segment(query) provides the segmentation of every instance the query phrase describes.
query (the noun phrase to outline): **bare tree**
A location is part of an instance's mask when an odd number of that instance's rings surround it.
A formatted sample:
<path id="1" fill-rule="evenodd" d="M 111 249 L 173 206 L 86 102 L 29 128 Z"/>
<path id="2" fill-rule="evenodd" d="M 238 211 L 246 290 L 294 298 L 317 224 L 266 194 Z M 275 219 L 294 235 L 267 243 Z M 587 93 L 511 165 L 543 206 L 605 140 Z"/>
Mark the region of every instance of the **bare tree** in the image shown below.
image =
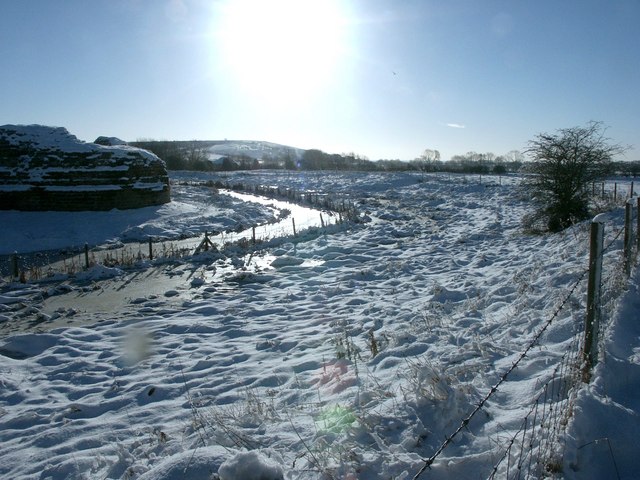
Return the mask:
<path id="1" fill-rule="evenodd" d="M 504 156 L 507 162 L 516 163 L 520 163 L 524 161 L 524 155 L 518 150 L 512 150 L 508 152 L 504 155 Z"/>
<path id="2" fill-rule="evenodd" d="M 424 173 L 427 172 L 437 171 L 439 169 L 437 167 L 440 162 L 440 152 L 437 150 L 425 149 L 421 155 L 416 159 L 412 162 L 417 166 L 417 168 Z"/>
<path id="3" fill-rule="evenodd" d="M 420 159 L 426 162 L 436 162 L 440 160 L 440 154 L 439 150 L 425 149 L 423 153 L 421 154 Z"/>
<path id="4" fill-rule="evenodd" d="M 202 164 L 208 161 L 208 151 L 204 143 L 196 140 L 191 141 L 186 143 L 184 147 L 184 154 L 187 162 L 195 165 L 198 164 Z"/>
<path id="5" fill-rule="evenodd" d="M 605 137 L 606 129 L 601 122 L 591 121 L 586 126 L 561 129 L 554 133 L 541 133 L 528 143 L 528 147 L 525 152 L 532 158 L 533 162 L 529 171 L 533 174 L 523 183 L 536 205 L 536 210 L 531 219 L 536 223 L 544 221 L 549 231 L 560 231 L 574 222 L 586 219 L 590 214 L 589 208 L 590 188 L 591 183 L 602 178 L 607 174 L 612 157 L 627 150 L 619 144 L 612 144 L 610 139 Z"/>

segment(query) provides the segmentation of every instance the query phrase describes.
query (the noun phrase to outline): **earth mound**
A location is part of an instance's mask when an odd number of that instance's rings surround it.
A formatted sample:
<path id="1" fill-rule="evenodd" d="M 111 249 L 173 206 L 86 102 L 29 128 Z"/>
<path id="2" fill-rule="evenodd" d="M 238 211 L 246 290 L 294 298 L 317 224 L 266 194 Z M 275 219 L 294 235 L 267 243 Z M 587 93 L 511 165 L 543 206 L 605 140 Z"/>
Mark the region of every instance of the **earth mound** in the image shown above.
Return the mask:
<path id="1" fill-rule="evenodd" d="M 109 137 L 99 137 L 100 144 L 81 141 L 64 128 L 38 125 L 0 125 L 0 209 L 33 211 L 40 210 L 72 211 L 91 210 L 131 209 L 170 202 L 170 189 L 166 167 L 163 161 L 151 152 L 115 141 L 101 141 Z"/>

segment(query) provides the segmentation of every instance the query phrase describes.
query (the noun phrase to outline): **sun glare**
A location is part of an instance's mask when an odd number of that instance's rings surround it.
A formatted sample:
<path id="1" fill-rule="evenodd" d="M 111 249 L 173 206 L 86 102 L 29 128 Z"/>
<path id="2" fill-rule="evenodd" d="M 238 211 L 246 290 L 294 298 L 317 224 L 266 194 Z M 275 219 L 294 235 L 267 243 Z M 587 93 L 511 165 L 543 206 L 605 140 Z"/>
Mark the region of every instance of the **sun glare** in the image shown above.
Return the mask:
<path id="1" fill-rule="evenodd" d="M 283 108 L 313 100 L 339 72 L 340 63 L 344 56 L 346 40 L 346 26 L 345 13 L 341 8 L 338 0 L 230 0 L 224 6 L 217 28 L 217 36 L 219 53 L 229 74 L 233 77 L 235 85 L 242 88 L 243 92 L 260 100 Z"/>

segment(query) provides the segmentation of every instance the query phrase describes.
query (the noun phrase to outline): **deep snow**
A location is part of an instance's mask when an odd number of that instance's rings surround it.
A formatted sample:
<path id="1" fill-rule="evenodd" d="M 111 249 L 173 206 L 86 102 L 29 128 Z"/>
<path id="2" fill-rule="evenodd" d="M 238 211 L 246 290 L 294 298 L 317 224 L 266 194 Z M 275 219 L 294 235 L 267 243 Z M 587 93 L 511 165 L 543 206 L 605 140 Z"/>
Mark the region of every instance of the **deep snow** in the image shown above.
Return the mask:
<path id="1" fill-rule="evenodd" d="M 518 179 L 398 174 L 290 174 L 257 172 L 232 174 L 227 179 L 248 184 L 280 185 L 329 193 L 354 200 L 366 221 L 323 234 L 283 240 L 264 251 L 245 254 L 238 250 L 127 270 L 107 271 L 99 267 L 76 278 L 41 284 L 0 283 L 0 472 L 5 478 L 76 478 L 207 479 L 219 474 L 223 479 L 411 478 L 511 365 L 553 313 L 585 269 L 588 259 L 588 224 L 579 224 L 560 234 L 540 236 L 523 233 L 520 220 L 530 206 L 517 190 Z M 574 416 L 568 424 L 562 477 L 571 478 L 634 478 L 636 461 L 631 440 L 638 429 L 639 302 L 637 269 L 626 292 L 617 269 L 621 240 L 614 241 L 605 260 L 607 299 L 603 345 L 607 346 L 591 383 L 575 392 Z M 134 212 L 107 212 L 91 218 L 92 229 L 81 228 L 82 214 L 0 212 L 4 230 L 1 247 L 4 253 L 91 243 L 115 242 L 149 234 L 174 236 L 202 232 L 217 221 L 220 228 L 268 219 L 275 213 L 264 206 L 231 200 L 229 204 L 211 205 L 211 190 L 183 185 L 175 189 L 177 202 Z M 486 478 L 560 358 L 582 334 L 586 284 L 579 287 L 517 369 L 422 478 Z M 609 241 L 620 227 L 622 212 L 619 207 L 606 215 Z M 39 234 L 25 232 L 37 221 Z"/>

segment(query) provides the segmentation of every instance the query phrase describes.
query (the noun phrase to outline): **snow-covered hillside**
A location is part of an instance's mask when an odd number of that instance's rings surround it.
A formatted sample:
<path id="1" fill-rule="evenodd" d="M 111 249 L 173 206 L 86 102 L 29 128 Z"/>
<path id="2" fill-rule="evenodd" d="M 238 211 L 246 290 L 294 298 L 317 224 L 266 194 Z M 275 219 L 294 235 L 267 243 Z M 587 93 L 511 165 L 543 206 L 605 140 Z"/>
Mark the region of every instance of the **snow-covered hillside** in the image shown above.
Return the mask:
<path id="1" fill-rule="evenodd" d="M 270 142 L 260 141 L 226 140 L 222 141 L 202 142 L 206 147 L 212 159 L 216 156 L 238 156 L 242 155 L 259 160 L 267 158 L 275 158 L 279 159 L 289 157 L 295 160 L 299 160 L 304 153 L 303 149 L 283 145 Z"/>
<path id="2" fill-rule="evenodd" d="M 115 272 L 44 284 L 0 283 L 0 477 L 16 479 L 49 478 L 154 479 L 411 479 L 460 425 L 551 319 L 548 328 L 482 410 L 441 453 L 421 479 L 475 479 L 489 476 L 564 354 L 582 336 L 585 285 L 568 295 L 588 263 L 588 224 L 579 224 L 558 235 L 534 236 L 522 231 L 520 221 L 530 204 L 518 193 L 518 178 L 478 178 L 445 175 L 297 173 L 233 173 L 223 179 L 244 184 L 280 185 L 341 196 L 355 202 L 366 221 L 319 235 L 284 239 L 267 251 L 243 252 L 239 249 Z M 623 296 L 608 302 L 603 344 L 607 349 L 590 385 L 570 393 L 577 417 L 564 417 L 568 424 L 563 461 L 554 476 L 575 479 L 634 478 L 637 463 L 629 441 L 640 426 L 638 396 L 638 274 L 635 270 L 629 286 L 610 270 L 619 258 L 620 239 L 610 246 L 606 264 L 608 288 Z M 104 240 L 151 225 L 158 231 L 178 231 L 193 220 L 164 206 L 130 217 L 129 225 L 97 217 Z M 208 217 L 212 206 L 184 193 L 194 217 Z M 266 214 L 254 205 L 235 202 L 229 206 L 242 218 Z M 12 230 L 21 228 L 21 216 L 0 211 L 0 223 Z M 606 215 L 608 232 L 619 229 L 623 211 L 619 207 Z M 528 469 L 534 479 L 550 474 L 546 466 Z M 56 229 L 64 231 L 65 220 L 52 216 Z M 199 174 L 200 181 L 220 178 Z"/>

